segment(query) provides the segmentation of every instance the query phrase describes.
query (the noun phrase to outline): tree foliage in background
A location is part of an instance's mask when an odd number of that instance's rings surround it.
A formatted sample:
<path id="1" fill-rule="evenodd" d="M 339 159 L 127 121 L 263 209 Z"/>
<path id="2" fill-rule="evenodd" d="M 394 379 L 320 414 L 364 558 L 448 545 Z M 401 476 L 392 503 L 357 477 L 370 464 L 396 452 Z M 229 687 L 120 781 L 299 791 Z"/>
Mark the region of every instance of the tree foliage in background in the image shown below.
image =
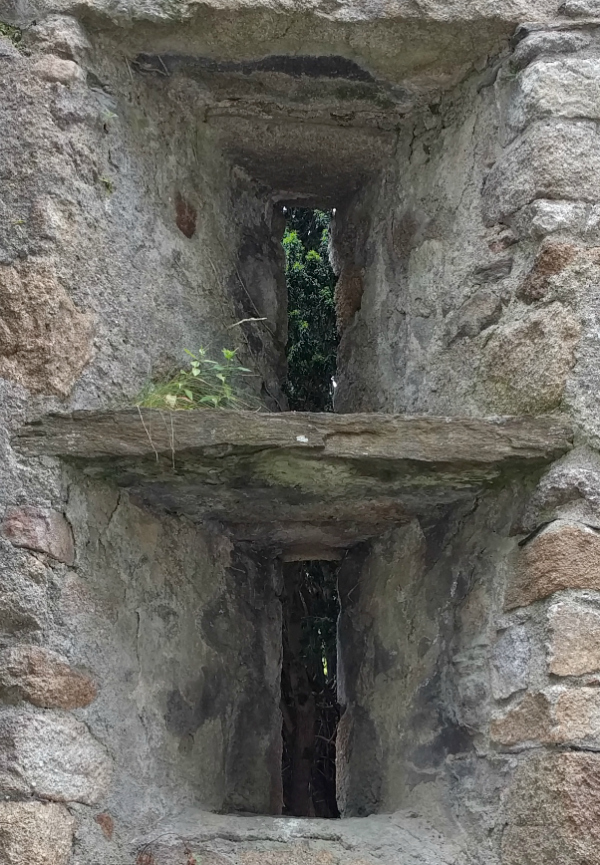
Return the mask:
<path id="1" fill-rule="evenodd" d="M 333 410 L 333 378 L 335 374 L 338 339 L 334 299 L 336 276 L 329 262 L 328 251 L 329 229 L 331 214 L 323 211 L 292 208 L 287 211 L 287 221 L 283 244 L 286 256 L 286 278 L 288 294 L 288 344 L 287 348 L 288 370 L 286 393 L 292 410 L 318 412 Z"/>

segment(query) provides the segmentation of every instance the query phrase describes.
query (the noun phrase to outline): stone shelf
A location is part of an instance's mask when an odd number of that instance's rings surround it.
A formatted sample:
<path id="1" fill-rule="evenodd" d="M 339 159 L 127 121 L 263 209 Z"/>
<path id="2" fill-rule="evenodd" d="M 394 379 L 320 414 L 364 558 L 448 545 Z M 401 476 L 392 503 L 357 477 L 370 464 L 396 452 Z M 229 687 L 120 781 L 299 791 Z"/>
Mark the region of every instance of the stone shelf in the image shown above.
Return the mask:
<path id="1" fill-rule="evenodd" d="M 535 471 L 571 448 L 572 431 L 568 420 L 560 416 L 485 418 L 481 419 L 373 414 L 277 414 L 216 410 L 189 412 L 128 409 L 47 416 L 22 428 L 15 437 L 14 446 L 25 455 L 55 455 L 79 467 L 86 475 L 115 482 L 146 506 L 201 522 L 214 521 L 225 524 L 235 538 L 280 550 L 285 558 L 336 558 L 351 545 L 440 506 L 473 497 L 479 490 L 520 473 Z"/>

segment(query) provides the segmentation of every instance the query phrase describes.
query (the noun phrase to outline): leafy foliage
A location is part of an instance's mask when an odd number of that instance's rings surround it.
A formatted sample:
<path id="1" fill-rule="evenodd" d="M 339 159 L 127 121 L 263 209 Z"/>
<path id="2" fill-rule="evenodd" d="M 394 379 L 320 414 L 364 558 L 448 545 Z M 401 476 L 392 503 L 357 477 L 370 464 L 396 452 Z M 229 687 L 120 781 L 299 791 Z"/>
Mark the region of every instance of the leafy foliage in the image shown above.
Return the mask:
<path id="1" fill-rule="evenodd" d="M 182 369 L 167 382 L 150 384 L 138 397 L 136 404 L 141 407 L 175 410 L 185 410 L 205 408 L 255 408 L 254 402 L 243 388 L 243 378 L 253 374 L 250 370 L 238 364 L 235 350 L 222 349 L 223 360 L 216 361 L 207 357 L 207 350 L 201 347 L 197 354 L 185 350 L 191 359 L 189 369 Z"/>
<path id="2" fill-rule="evenodd" d="M 333 377 L 335 373 L 338 338 L 335 313 L 334 292 L 336 277 L 329 262 L 328 251 L 329 229 L 331 214 L 323 211 L 293 208 L 288 211 L 287 225 L 283 240 L 286 257 L 286 280 L 288 292 L 288 375 L 285 387 L 291 409 L 305 411 L 333 411 Z"/>
<path id="3" fill-rule="evenodd" d="M 10 40 L 15 46 L 19 47 L 22 40 L 22 32 L 19 28 L 1 21 L 0 22 L 0 35 Z"/>

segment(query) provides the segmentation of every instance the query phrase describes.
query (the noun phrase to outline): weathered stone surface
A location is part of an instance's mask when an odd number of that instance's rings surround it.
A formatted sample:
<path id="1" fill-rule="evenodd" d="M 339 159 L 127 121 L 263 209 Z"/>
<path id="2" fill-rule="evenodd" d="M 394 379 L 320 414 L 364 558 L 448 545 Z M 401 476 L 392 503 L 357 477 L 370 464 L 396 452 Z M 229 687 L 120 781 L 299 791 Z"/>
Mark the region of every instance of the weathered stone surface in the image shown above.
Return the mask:
<path id="1" fill-rule="evenodd" d="M 29 263 L 0 267 L 0 334 L 1 338 L 0 361 L 0 375 L 18 383 L 32 391 L 67 396 L 91 356 L 91 325 L 89 317 L 77 309 L 56 276 L 50 263 Z"/>
<path id="2" fill-rule="evenodd" d="M 575 449 L 553 465 L 542 478 L 528 502 L 513 529 L 515 533 L 527 535 L 535 531 L 541 526 L 557 519 L 569 520 L 591 526 L 600 526 L 600 457 L 596 451 L 584 446 Z"/>
<path id="3" fill-rule="evenodd" d="M 589 865 L 598 861 L 600 806 L 600 756 L 592 753 L 538 753 L 527 758 L 521 763 L 509 792 L 507 807 L 507 825 L 504 831 L 502 845 L 503 865 L 545 865 L 562 862 L 572 865 Z"/>
<path id="4" fill-rule="evenodd" d="M 69 715 L 47 714 L 33 714 L 11 709 L 0 713 L 0 784 L 8 793 L 26 795 L 37 795 L 43 798 L 58 801 L 92 804 L 99 800 L 106 791 L 110 781 L 112 769 L 107 753 L 90 734 L 86 726 Z"/>
<path id="5" fill-rule="evenodd" d="M 548 199 L 567 199 L 594 202 L 600 198 L 600 153 L 597 146 L 598 134 L 594 124 L 562 121 L 540 122 L 534 124 L 508 148 L 489 174 L 484 189 L 484 202 L 486 217 L 489 224 L 497 222 L 537 198 Z"/>
<path id="6" fill-rule="evenodd" d="M 529 413 L 534 414 L 547 412 L 557 408 L 563 396 L 568 375 L 575 361 L 575 350 L 580 334 L 580 326 L 573 314 L 557 302 L 544 309 L 534 310 L 520 318 L 499 326 L 484 347 L 480 376 L 486 396 L 488 408 L 500 412 Z"/>
<path id="7" fill-rule="evenodd" d="M 0 859 L 4 865 L 24 865 L 29 862 L 38 865 L 67 865 L 70 858 L 74 828 L 76 821 L 63 806 L 51 803 L 33 802 L 12 802 L 2 801 L 0 805 Z"/>
<path id="8" fill-rule="evenodd" d="M 551 674 L 562 676 L 579 676 L 588 673 L 600 672 L 600 611 L 580 604 L 562 602 L 552 606 L 549 613 L 549 621 L 551 633 L 548 649 L 548 664 Z"/>
<path id="9" fill-rule="evenodd" d="M 600 590 L 600 535 L 591 529 L 557 520 L 527 544 L 522 550 L 519 562 L 507 587 L 505 602 L 507 610 L 529 604 L 565 589 L 587 589 Z"/>
<path id="10" fill-rule="evenodd" d="M 43 708 L 73 709 L 87 706 L 95 699 L 97 691 L 95 683 L 87 676 L 74 670 L 64 657 L 53 651 L 36 646 L 15 646 L 0 652 L 0 695 L 6 700 L 12 701 L 16 699 L 24 700 Z"/>
<path id="11" fill-rule="evenodd" d="M 32 506 L 25 506 L 18 508 L 13 508 L 6 514 L 0 528 L 1 533 L 14 545 L 50 555 L 51 557 L 67 564 L 73 564 L 75 555 L 73 538 L 71 528 L 62 514 L 56 511 Z"/>
<path id="12" fill-rule="evenodd" d="M 531 653 L 531 648 L 527 629 L 523 626 L 515 626 L 504 631 L 498 638 L 494 646 L 492 657 L 492 694 L 495 699 L 506 699 L 514 693 L 527 687 L 529 683 L 529 668 Z"/>
<path id="13" fill-rule="evenodd" d="M 73 60 L 64 59 L 51 55 L 49 55 L 37 61 L 34 67 L 34 72 L 42 79 L 49 82 L 54 82 L 66 85 L 83 78 L 84 74 L 80 67 Z"/>
<path id="14" fill-rule="evenodd" d="M 87 0 L 83 8 L 68 0 L 29 0 L 26 13 L 18 5 L 12 16 L 17 20 L 42 19 L 50 13 L 91 13 L 128 28 L 133 23 L 171 25 L 186 49 L 189 44 L 196 46 L 196 52 L 229 59 L 296 54 L 298 45 L 310 45 L 312 56 L 339 54 L 361 57 L 374 74 L 399 82 L 412 73 L 425 83 L 446 82 L 451 75 L 472 62 L 474 44 L 481 56 L 494 52 L 500 42 L 509 38 L 521 20 L 551 20 L 557 11 L 549 0 L 519 0 L 498 4 L 483 0 L 475 8 L 465 0 L 458 0 L 443 7 L 433 0 L 422 3 L 417 12 L 409 0 L 392 0 L 374 5 L 352 0 L 333 6 L 325 0 L 317 0 L 301 5 L 290 0 L 238 0 L 228 3 L 218 0 L 211 0 L 198 9 L 188 0 L 181 0 L 168 6 L 158 0 L 152 3 L 132 2 L 126 14 L 103 0 Z M 162 44 L 157 33 L 152 41 L 158 48 Z M 291 34 L 287 32 L 287 22 L 293 25 Z M 268 25 L 280 21 L 282 28 Z"/>
<path id="15" fill-rule="evenodd" d="M 564 0 L 559 7 L 559 12 L 564 15 L 573 18 L 588 18 L 593 19 L 598 16 L 599 11 L 596 0 Z"/>
<path id="16" fill-rule="evenodd" d="M 490 732 L 492 740 L 506 746 L 511 746 L 534 742 L 544 743 L 552 740 L 551 729 L 550 703 L 544 693 L 533 694 L 527 693 L 520 704 L 501 719 L 492 722 Z"/>
<path id="17" fill-rule="evenodd" d="M 582 118 L 598 119 L 600 115 L 600 57 L 574 57 L 539 60 L 531 64 L 519 75 L 518 89 L 511 101 L 509 112 L 509 121 L 514 129 L 518 130 L 539 119 L 550 116 L 573 119 Z M 585 35 L 580 41 L 580 46 L 585 39 Z"/>
<path id="18" fill-rule="evenodd" d="M 332 826 L 331 821 L 313 819 L 309 821 L 283 818 L 224 816 L 188 810 L 175 820 L 166 820 L 158 824 L 156 831 L 142 839 L 136 839 L 135 850 L 151 855 L 156 865 L 183 865 L 185 849 L 197 851 L 204 865 L 259 865 L 265 863 L 276 865 L 374 865 L 378 862 L 389 865 L 463 865 L 460 848 L 412 811 L 411 817 L 402 811 L 392 815 L 373 816 L 368 819 L 345 819 Z M 149 865 L 145 860 L 137 860 L 142 865 Z"/>
<path id="19" fill-rule="evenodd" d="M 498 477 L 512 463 L 541 460 L 568 448 L 569 424 L 559 418 L 521 419 L 517 418 L 467 419 L 376 415 L 262 414 L 222 410 L 172 413 L 166 425 L 164 412 L 128 410 L 116 413 L 77 413 L 70 417 L 51 417 L 21 430 L 17 446 L 28 453 L 50 453 L 76 459 L 87 473 L 124 483 L 139 498 L 158 507 L 184 513 L 195 520 L 217 519 L 229 525 L 238 539 L 280 547 L 288 559 L 336 558 L 350 545 L 382 533 L 390 525 L 405 523 L 423 498 L 432 501 L 460 500 L 470 490 Z"/>
<path id="20" fill-rule="evenodd" d="M 567 55 L 584 49 L 591 43 L 591 35 L 587 32 L 577 32 L 561 30 L 546 30 L 538 31 L 534 30 L 518 43 L 510 59 L 510 67 L 511 71 L 524 68 L 535 60 L 538 56 L 542 55 L 546 58 L 553 55 Z"/>
<path id="21" fill-rule="evenodd" d="M 472 338 L 498 321 L 501 315 L 503 306 L 501 297 L 491 289 L 479 289 L 454 315 L 449 317 L 447 324 L 447 336 L 449 344 L 457 339 Z"/>
<path id="22" fill-rule="evenodd" d="M 39 631 L 46 625 L 48 617 L 48 607 L 46 593 L 46 584 L 47 580 L 46 567 L 33 556 L 16 556 L 16 561 L 10 558 L 0 569 L 0 632 L 11 635 Z"/>
<path id="23" fill-rule="evenodd" d="M 517 292 L 517 297 L 527 303 L 532 303 L 543 299 L 547 292 L 549 278 L 559 273 L 575 260 L 578 250 L 571 244 L 550 244 L 543 247 L 537 257 L 532 270 Z"/>
<path id="24" fill-rule="evenodd" d="M 562 693 L 558 698 L 554 709 L 555 727 L 553 735 L 554 741 L 558 743 L 577 743 L 596 744 L 600 743 L 600 687 L 585 687 L 583 688 L 572 688 Z"/>

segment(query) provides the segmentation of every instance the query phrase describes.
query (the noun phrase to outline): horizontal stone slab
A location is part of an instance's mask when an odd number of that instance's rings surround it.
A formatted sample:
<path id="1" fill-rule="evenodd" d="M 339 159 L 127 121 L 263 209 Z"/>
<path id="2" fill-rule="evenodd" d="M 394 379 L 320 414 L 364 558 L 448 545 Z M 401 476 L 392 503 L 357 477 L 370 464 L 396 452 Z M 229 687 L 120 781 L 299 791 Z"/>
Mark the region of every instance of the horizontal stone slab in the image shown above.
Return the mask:
<path id="1" fill-rule="evenodd" d="M 492 418 L 488 419 L 354 414 L 265 413 L 213 410 L 186 412 L 129 409 L 115 412 L 87 412 L 48 416 L 19 430 L 13 444 L 24 454 L 57 456 L 76 464 L 89 476 L 115 481 L 147 505 L 199 521 L 214 520 L 227 524 L 238 539 L 279 547 L 293 558 L 307 556 L 327 558 L 327 551 L 339 551 L 433 507 L 467 498 L 485 486 L 526 467 L 534 469 L 567 451 L 571 445 L 571 427 L 564 417 Z"/>

